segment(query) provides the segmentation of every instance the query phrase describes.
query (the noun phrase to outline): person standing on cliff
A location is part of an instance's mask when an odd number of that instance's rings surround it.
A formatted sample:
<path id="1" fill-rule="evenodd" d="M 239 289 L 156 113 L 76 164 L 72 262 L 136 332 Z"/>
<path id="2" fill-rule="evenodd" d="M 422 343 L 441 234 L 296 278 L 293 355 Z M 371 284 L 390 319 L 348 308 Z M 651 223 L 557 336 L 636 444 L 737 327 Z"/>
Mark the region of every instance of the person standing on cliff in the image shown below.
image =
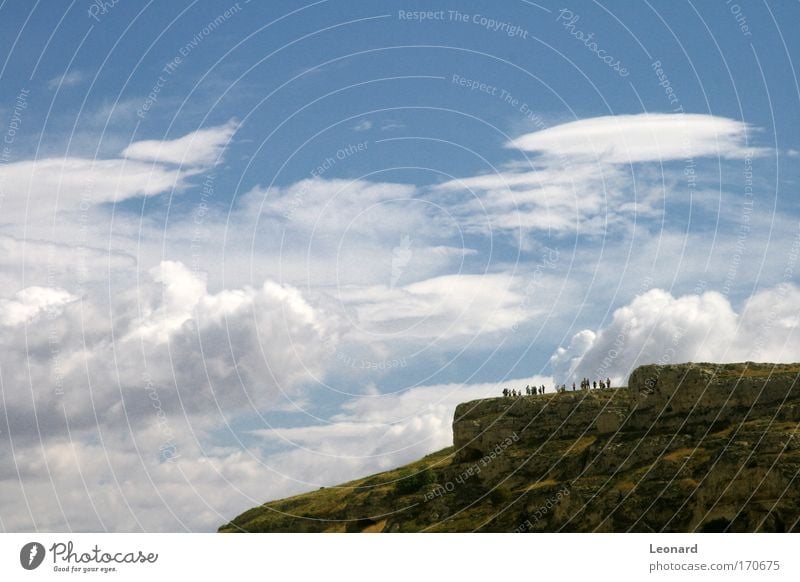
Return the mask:
<path id="1" fill-rule="evenodd" d="M 606 385 L 609 389 L 611 387 L 610 378 L 607 378 L 606 381 Z"/>

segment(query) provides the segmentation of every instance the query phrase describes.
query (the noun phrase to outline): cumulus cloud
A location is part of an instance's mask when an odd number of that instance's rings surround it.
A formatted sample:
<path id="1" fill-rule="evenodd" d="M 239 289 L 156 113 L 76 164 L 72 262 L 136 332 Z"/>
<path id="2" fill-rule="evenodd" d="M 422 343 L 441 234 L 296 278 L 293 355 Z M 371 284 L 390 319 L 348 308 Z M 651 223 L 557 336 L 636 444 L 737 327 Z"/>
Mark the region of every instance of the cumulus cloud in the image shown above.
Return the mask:
<path id="1" fill-rule="evenodd" d="M 62 289 L 38 287 L 34 286 L 20 290 L 10 299 L 0 299 L 0 325 L 13 326 L 29 322 L 42 313 L 48 310 L 54 312 L 67 303 L 75 300 L 78 298 Z"/>
<path id="2" fill-rule="evenodd" d="M 329 346 L 336 346 L 335 322 L 309 304 L 297 289 L 268 280 L 261 285 L 209 291 L 203 279 L 179 262 L 167 261 L 137 276 L 118 269 L 104 285 L 86 285 L 79 296 L 56 287 L 27 287 L 0 300 L 0 371 L 4 393 L 3 438 L 13 446 L 0 448 L 0 495 L 6 504 L 0 528 L 7 530 L 208 531 L 241 510 L 271 496 L 284 496 L 303 486 L 265 465 L 262 452 L 239 444 L 219 444 L 213 432 L 247 415 L 257 416 L 304 398 L 325 375 Z"/>
<path id="3" fill-rule="evenodd" d="M 747 140 L 748 132 L 753 133 L 754 129 L 741 121 L 705 114 L 672 114 L 643 113 L 632 115 L 618 115 L 590 118 L 571 122 L 523 135 L 509 142 L 507 147 L 558 157 L 563 156 L 587 158 L 610 163 L 620 164 L 677 160 L 708 156 L 728 158 L 743 158 L 748 152 Z M 762 154 L 764 150 L 750 150 Z"/>
<path id="4" fill-rule="evenodd" d="M 614 146 L 599 161 L 573 143 L 565 164 L 554 144 L 540 142 L 532 165 L 503 167 L 501 173 L 454 180 L 428 190 L 413 185 L 315 178 L 284 186 L 253 189 L 229 215 L 203 214 L 201 241 L 193 218 L 172 218 L 168 228 L 152 217 L 114 217 L 113 240 L 94 236 L 81 247 L 0 237 L 1 260 L 9 291 L 0 302 L 0 363 L 9 421 L 2 429 L 14 436 L 14 451 L 0 451 L 0 494 L 16 511 L 2 517 L 5 529 L 208 530 L 241 510 L 270 499 L 393 467 L 450 444 L 452 413 L 459 402 L 498 394 L 504 386 L 552 383 L 550 378 L 517 380 L 504 384 L 421 386 L 391 395 L 370 394 L 348 401 L 321 425 L 292 418 L 292 427 L 256 432 L 257 442 L 228 446 L 243 427 L 264 426 L 260 415 L 313 399 L 317 383 L 331 373 L 330 348 L 347 342 L 394 358 L 394 336 L 437 355 L 486 333 L 493 349 L 506 332 L 535 318 L 564 287 L 556 277 L 523 289 L 525 267 L 481 263 L 484 253 L 466 247 L 461 234 L 491 233 L 495 228 L 597 233 L 653 211 L 662 192 L 629 189 L 631 178 Z M 753 298 L 737 312 L 718 294 L 679 297 L 651 292 L 618 311 L 607 328 L 583 331 L 552 358 L 557 375 L 591 375 L 620 336 L 625 339 L 605 374 L 624 379 L 630 368 L 649 359 L 738 359 L 746 352 L 756 359 L 783 357 L 796 324 L 797 289 L 786 287 Z M 47 209 L 73 209 L 169 191 L 218 162 L 236 127 L 233 122 L 172 140 L 134 142 L 113 160 L 53 159 L 5 164 L 3 220 L 21 221 Z M 7 273 L 24 259 L 44 267 L 34 272 L 25 264 L 25 290 Z M 78 289 L 68 284 L 77 258 L 90 282 Z M 210 282 L 185 266 L 192 260 L 217 272 Z M 108 236 L 108 224 L 98 227 L 99 208 L 88 220 L 101 236 Z M 721 349 L 731 334 L 747 337 Z M 52 232 L 51 223 L 40 220 L 40 232 Z M 733 129 L 723 143 L 737 143 Z"/>
<path id="5" fill-rule="evenodd" d="M 125 158 L 163 164 L 178 164 L 188 166 L 212 166 L 220 161 L 221 156 L 238 127 L 239 123 L 235 120 L 231 120 L 224 125 L 197 130 L 179 138 L 171 140 L 147 140 L 134 142 L 124 149 L 122 153 Z"/>
<path id="6" fill-rule="evenodd" d="M 39 442 L 38 437 L 14 439 L 14 450 L 0 450 L 0 493 L 10 509 L 3 514 L 2 527 L 7 531 L 210 531 L 243 510 L 263 502 L 397 466 L 452 444 L 452 416 L 457 403 L 498 395 L 503 387 L 553 382 L 549 377 L 513 379 L 503 383 L 447 384 L 420 386 L 389 395 L 371 394 L 351 399 L 325 424 L 251 431 L 257 440 L 252 445 L 209 445 L 196 418 L 169 403 L 169 385 L 158 384 L 152 388 L 138 387 L 148 405 L 140 410 L 127 400 L 128 418 L 106 417 L 102 400 L 94 400 L 100 422 L 89 426 L 73 426 L 69 434 Z M 184 404 L 191 405 L 192 391 L 184 393 Z M 171 265 L 169 277 L 179 276 L 177 267 Z M 118 357 L 125 357 L 125 349 L 117 349 Z M 153 422 L 139 422 L 149 415 Z M 156 362 L 147 367 L 152 372 Z"/>
<path id="7" fill-rule="evenodd" d="M 252 431 L 257 443 L 250 446 L 204 446 L 194 438 L 193 428 L 184 417 L 169 416 L 172 433 L 167 448 L 162 428 L 157 423 L 128 432 L 124 423 L 112 429 L 104 426 L 54 441 L 15 443 L 14 451 L 0 449 L 0 494 L 7 504 L 1 527 L 6 531 L 211 531 L 240 512 L 263 502 L 395 467 L 452 444 L 452 416 L 457 403 L 497 395 L 506 386 L 522 387 L 526 384 L 551 384 L 551 378 L 537 377 L 498 383 L 424 385 L 395 394 L 352 399 L 328 424 Z"/>
<path id="8" fill-rule="evenodd" d="M 584 377 L 592 379 L 611 378 L 616 385 L 625 383 L 631 371 L 639 365 L 654 363 L 765 361 L 770 362 L 797 362 L 800 358 L 796 342 L 800 326 L 800 288 L 788 283 L 758 292 L 749 298 L 737 313 L 724 295 L 713 291 L 676 297 L 664 290 L 654 289 L 636 297 L 629 305 L 617 309 L 608 325 L 598 331 L 584 330 L 574 335 L 569 345 L 558 349 L 550 359 L 555 378 L 568 383 Z"/>
<path id="9" fill-rule="evenodd" d="M 133 288 L 118 291 L 105 299 L 94 290 L 80 300 L 59 289 L 29 288 L 0 303 L 0 320 L 8 326 L 0 337 L 0 366 L 5 386 L 14 386 L 5 399 L 12 429 L 20 436 L 41 431 L 57 434 L 66 419 L 74 429 L 126 423 L 136 426 L 153 418 L 153 393 L 165 414 L 191 417 L 198 427 L 207 427 L 246 412 L 257 413 L 302 395 L 305 388 L 324 377 L 328 347 L 336 342 L 335 323 L 309 305 L 297 290 L 268 280 L 260 287 L 246 287 L 209 293 L 203 281 L 180 263 L 164 262 Z M 35 411 L 39 426 L 29 422 Z M 36 317 L 47 309 L 47 317 Z"/>
<path id="10" fill-rule="evenodd" d="M 0 496 L 4 501 L 2 531 L 69 531 L 156 532 L 185 531 L 210 532 L 236 514 L 269 498 L 279 497 L 303 488 L 273 470 L 259 458 L 259 452 L 241 447 L 215 447 L 211 451 L 192 439 L 191 426 L 183 424 L 177 427 L 175 441 L 165 450 L 162 436 L 156 427 L 131 433 L 121 427 L 42 443 L 15 445 L 13 458 L 4 450 L 0 451 Z"/>

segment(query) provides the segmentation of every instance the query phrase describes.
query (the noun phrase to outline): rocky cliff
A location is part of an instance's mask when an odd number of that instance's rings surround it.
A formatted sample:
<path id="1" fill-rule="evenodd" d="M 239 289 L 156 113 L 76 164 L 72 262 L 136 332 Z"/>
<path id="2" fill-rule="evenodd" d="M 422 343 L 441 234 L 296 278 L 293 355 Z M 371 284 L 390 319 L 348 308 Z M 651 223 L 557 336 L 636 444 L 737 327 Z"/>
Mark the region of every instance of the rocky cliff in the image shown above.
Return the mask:
<path id="1" fill-rule="evenodd" d="M 459 404 L 453 422 L 454 446 L 403 468 L 254 508 L 222 527 L 220 531 L 672 531 L 800 531 L 800 381 L 800 365 L 745 364 L 690 364 L 640 367 L 631 374 L 628 387 L 513 398 L 495 398 Z"/>

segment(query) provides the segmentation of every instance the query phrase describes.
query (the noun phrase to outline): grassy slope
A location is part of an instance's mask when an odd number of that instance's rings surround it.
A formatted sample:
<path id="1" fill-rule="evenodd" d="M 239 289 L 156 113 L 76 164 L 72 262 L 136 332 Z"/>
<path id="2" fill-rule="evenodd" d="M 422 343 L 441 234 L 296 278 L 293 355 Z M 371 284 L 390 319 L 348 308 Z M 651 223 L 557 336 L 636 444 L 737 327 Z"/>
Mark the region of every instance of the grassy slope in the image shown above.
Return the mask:
<path id="1" fill-rule="evenodd" d="M 343 532 L 355 529 L 362 531 L 369 528 L 379 530 L 385 511 L 369 514 L 367 519 L 372 520 L 375 524 L 366 524 L 364 518 L 357 523 L 347 517 L 347 507 L 375 507 L 377 502 L 396 498 L 395 486 L 397 481 L 408 474 L 415 474 L 429 468 L 436 473 L 452 463 L 453 448 L 449 447 L 405 466 L 356 480 L 334 487 L 330 487 L 284 499 L 270 502 L 247 511 L 220 528 L 219 532 L 307 531 Z M 414 499 L 409 505 L 419 500 Z"/>
<path id="2" fill-rule="evenodd" d="M 343 484 L 271 502 L 249 510 L 220 528 L 220 532 L 471 531 L 510 531 L 539 510 L 565 486 L 570 488 L 569 498 L 534 524 L 537 531 L 578 531 L 657 531 L 680 510 L 681 526 L 672 525 L 676 531 L 691 531 L 720 514 L 731 520 L 740 508 L 753 505 L 744 522 L 745 531 L 757 530 L 760 517 L 777 508 L 785 524 L 799 528 L 800 493 L 794 481 L 800 473 L 800 438 L 796 406 L 782 418 L 745 418 L 725 426 L 702 429 L 704 435 L 668 434 L 601 436 L 590 434 L 566 440 L 549 440 L 545 448 L 534 453 L 529 447 L 512 447 L 503 454 L 512 469 L 487 480 L 488 471 L 469 479 L 452 493 L 431 501 L 425 499 L 429 484 L 410 494 L 398 491 L 398 480 L 427 470 L 439 484 L 450 482 L 470 464 L 455 465 L 452 446 L 408 465 Z M 594 390 L 585 397 L 598 400 L 631 398 L 624 390 Z M 764 531 L 782 531 L 772 516 Z M 708 505 L 715 514 L 686 515 Z M 797 375 L 800 366 L 784 366 L 781 372 Z M 492 494 L 499 477 L 504 499 Z M 754 376 L 766 375 L 756 368 L 737 375 Z M 569 394 L 547 396 L 555 401 L 575 398 Z M 633 521 L 630 516 L 645 516 Z"/>

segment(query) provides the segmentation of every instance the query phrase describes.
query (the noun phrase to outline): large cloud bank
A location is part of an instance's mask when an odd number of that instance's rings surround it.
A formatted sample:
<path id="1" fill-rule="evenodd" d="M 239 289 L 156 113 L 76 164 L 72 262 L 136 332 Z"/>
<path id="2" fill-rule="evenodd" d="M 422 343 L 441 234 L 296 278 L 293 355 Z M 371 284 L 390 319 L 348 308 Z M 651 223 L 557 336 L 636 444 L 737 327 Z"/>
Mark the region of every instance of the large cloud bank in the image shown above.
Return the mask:
<path id="1" fill-rule="evenodd" d="M 575 334 L 567 347 L 559 348 L 551 359 L 554 375 L 563 382 L 570 382 L 586 377 L 599 380 L 609 377 L 616 386 L 625 383 L 631 371 L 639 365 L 649 363 L 667 364 L 694 361 L 734 362 L 739 361 L 791 362 L 799 360 L 796 345 L 800 328 L 800 288 L 786 282 L 779 286 L 761 291 L 751 296 L 737 313 L 724 295 L 713 291 L 676 297 L 662 289 L 653 289 L 636 297 L 631 303 L 616 310 L 609 324 L 596 331 L 583 330 Z"/>

